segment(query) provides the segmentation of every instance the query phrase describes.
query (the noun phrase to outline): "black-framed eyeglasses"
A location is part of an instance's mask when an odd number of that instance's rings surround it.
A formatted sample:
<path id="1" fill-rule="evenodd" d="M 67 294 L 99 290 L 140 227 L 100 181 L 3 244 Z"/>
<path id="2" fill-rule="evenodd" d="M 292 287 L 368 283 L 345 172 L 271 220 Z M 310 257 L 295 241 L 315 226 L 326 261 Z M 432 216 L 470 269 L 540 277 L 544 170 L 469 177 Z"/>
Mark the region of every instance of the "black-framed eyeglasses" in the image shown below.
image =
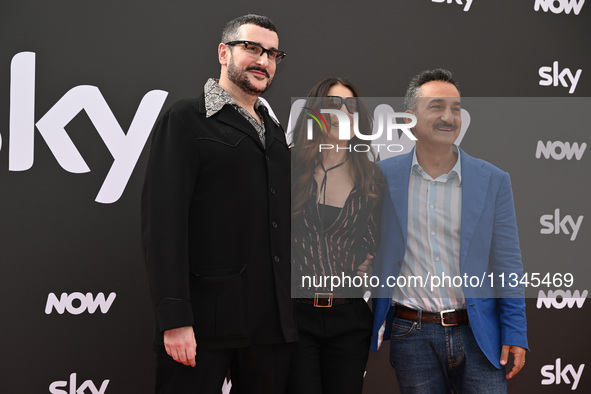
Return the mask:
<path id="1" fill-rule="evenodd" d="M 254 58 L 261 56 L 266 53 L 270 61 L 274 61 L 278 65 L 286 55 L 286 53 L 282 51 L 275 49 L 267 49 L 258 43 L 250 41 L 242 40 L 235 41 L 231 41 L 223 44 L 232 46 L 235 45 L 244 45 L 245 52 Z"/>
<path id="2" fill-rule="evenodd" d="M 345 98 L 338 96 L 327 96 L 324 101 L 323 107 L 327 109 L 339 109 L 342 107 L 343 103 L 347 109 L 351 114 L 358 111 L 358 101 L 356 97 L 349 97 Z"/>

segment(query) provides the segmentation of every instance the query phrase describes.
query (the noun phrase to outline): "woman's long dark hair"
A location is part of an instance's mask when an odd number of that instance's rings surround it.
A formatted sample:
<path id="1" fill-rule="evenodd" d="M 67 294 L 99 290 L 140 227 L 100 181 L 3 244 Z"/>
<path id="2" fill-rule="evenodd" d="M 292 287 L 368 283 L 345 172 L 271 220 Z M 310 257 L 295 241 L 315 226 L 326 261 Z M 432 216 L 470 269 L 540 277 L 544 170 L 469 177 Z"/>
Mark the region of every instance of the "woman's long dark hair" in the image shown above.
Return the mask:
<path id="1" fill-rule="evenodd" d="M 321 163 L 322 157 L 319 147 L 322 142 L 322 132 L 327 133 L 329 130 L 324 131 L 313 121 L 313 140 L 307 140 L 307 122 L 309 118 L 306 111 L 302 111 L 293 130 L 293 140 L 291 149 L 292 161 L 292 217 L 297 217 L 302 211 L 304 205 L 309 198 L 310 185 L 313 180 L 316 167 Z M 355 136 L 348 142 L 352 152 L 347 151 L 351 174 L 355 184 L 362 194 L 370 198 L 379 198 L 378 194 L 381 189 L 382 179 L 381 173 L 374 162 L 370 159 L 369 155 L 375 156 L 372 149 L 368 152 L 354 152 L 355 145 L 364 142 Z M 329 77 L 316 84 L 309 93 L 305 107 L 320 112 L 325 98 L 328 94 L 329 89 L 333 86 L 339 84 L 351 90 L 354 97 L 360 97 L 359 92 L 352 83 L 343 78 Z M 356 108 L 359 115 L 359 132 L 368 135 L 372 133 L 373 118 L 364 104 L 360 99 Z M 330 130 L 330 117 L 326 116 L 327 124 Z"/>

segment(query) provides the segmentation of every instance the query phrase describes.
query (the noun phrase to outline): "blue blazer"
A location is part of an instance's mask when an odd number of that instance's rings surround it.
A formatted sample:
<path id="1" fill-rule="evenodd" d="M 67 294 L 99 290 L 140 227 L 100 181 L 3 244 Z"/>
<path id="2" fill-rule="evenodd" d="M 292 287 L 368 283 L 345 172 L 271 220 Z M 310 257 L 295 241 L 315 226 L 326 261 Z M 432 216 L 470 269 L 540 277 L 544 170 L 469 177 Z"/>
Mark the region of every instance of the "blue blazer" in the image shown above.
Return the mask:
<path id="1" fill-rule="evenodd" d="M 510 274 L 516 274 L 520 279 L 523 271 L 511 185 L 509 175 L 487 162 L 472 157 L 461 150 L 462 203 L 460 254 L 460 270 L 462 275 L 485 277 L 485 283 L 481 288 L 463 287 L 469 319 L 475 337 L 482 351 L 494 366 L 501 368 L 499 363 L 502 345 L 516 345 L 527 349 L 524 290 L 522 286 L 511 287 L 508 283 L 516 284 L 508 279 Z M 399 273 L 406 249 L 408 212 L 408 191 L 413 152 L 379 162 L 387 182 L 383 207 L 381 243 L 374 262 L 374 275 L 379 275 L 381 284 L 385 284 L 388 276 L 396 277 Z M 374 289 L 373 300 L 375 317 L 371 349 L 376 352 L 378 331 L 386 320 L 384 339 L 389 339 L 393 319 L 392 296 L 393 289 L 385 286 Z M 501 281 L 504 272 L 504 287 Z M 494 280 L 491 286 L 491 274 Z"/>

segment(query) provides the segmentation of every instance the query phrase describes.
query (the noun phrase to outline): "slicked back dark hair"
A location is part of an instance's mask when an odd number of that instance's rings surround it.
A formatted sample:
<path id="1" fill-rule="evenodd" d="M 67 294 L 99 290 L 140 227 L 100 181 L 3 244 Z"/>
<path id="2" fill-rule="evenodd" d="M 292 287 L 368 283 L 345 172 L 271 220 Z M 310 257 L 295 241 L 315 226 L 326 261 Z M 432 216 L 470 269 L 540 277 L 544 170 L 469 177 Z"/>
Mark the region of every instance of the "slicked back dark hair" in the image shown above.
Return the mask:
<path id="1" fill-rule="evenodd" d="M 453 84 L 460 93 L 459 83 L 454 78 L 452 74 L 449 70 L 438 68 L 439 69 L 425 70 L 413 77 L 409 84 L 408 88 L 405 95 L 404 103 L 407 110 L 415 111 L 418 99 L 421 97 L 420 87 L 424 84 L 433 81 L 438 81 L 447 82 Z"/>
<path id="2" fill-rule="evenodd" d="M 239 27 L 243 25 L 248 24 L 256 25 L 274 32 L 277 33 L 276 27 L 268 17 L 254 14 L 248 14 L 236 18 L 228 22 L 223 29 L 221 42 L 224 43 L 237 40 L 239 39 L 238 35 L 238 31 Z"/>

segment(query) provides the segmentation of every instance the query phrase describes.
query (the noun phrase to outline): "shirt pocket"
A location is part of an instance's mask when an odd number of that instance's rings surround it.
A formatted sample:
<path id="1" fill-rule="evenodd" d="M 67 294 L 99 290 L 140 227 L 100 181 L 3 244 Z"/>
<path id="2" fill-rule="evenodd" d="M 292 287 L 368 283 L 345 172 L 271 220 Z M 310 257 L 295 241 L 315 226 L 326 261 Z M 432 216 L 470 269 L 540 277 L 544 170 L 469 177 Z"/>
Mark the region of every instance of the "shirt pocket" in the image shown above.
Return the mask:
<path id="1" fill-rule="evenodd" d="M 195 141 L 202 143 L 206 143 L 208 142 L 220 144 L 227 147 L 236 148 L 244 138 L 248 137 L 246 134 L 232 127 L 228 126 L 221 126 L 216 134 L 211 134 L 207 136 L 199 137 L 195 138 Z"/>

